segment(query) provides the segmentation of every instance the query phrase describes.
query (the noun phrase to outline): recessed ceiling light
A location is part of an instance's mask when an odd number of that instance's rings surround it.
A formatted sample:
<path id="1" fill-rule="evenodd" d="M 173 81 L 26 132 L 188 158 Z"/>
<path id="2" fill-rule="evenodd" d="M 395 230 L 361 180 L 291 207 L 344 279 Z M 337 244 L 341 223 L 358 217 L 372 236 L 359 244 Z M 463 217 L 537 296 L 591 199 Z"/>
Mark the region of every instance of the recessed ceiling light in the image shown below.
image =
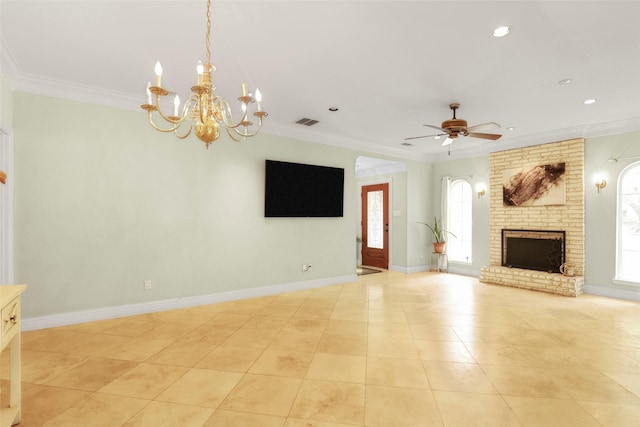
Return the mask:
<path id="1" fill-rule="evenodd" d="M 597 100 L 595 99 L 587 99 L 582 102 L 586 105 L 588 105 L 596 103 Z"/>
<path id="2" fill-rule="evenodd" d="M 558 84 L 564 85 L 572 83 L 572 79 L 568 78 L 567 79 L 563 79 L 559 81 L 558 80 Z"/>
<path id="3" fill-rule="evenodd" d="M 511 29 L 509 26 L 502 26 L 495 29 L 494 29 L 492 34 L 493 36 L 498 38 L 503 37 L 510 33 Z"/>
<path id="4" fill-rule="evenodd" d="M 337 107 L 331 107 L 330 106 L 329 111 L 334 112 L 338 111 L 340 109 Z"/>
<path id="5" fill-rule="evenodd" d="M 515 130 L 515 127 L 508 127 L 507 129 L 508 131 L 512 131 Z"/>

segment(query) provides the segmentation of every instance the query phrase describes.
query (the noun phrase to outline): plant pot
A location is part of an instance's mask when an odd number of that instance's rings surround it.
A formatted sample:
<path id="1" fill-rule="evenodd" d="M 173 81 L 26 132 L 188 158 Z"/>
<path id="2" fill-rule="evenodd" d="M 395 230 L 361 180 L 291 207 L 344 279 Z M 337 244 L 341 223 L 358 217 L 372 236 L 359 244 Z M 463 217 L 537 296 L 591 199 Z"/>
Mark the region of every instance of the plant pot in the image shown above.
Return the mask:
<path id="1" fill-rule="evenodd" d="M 446 242 L 434 242 L 433 245 L 434 249 L 434 253 L 444 253 L 445 251 Z"/>

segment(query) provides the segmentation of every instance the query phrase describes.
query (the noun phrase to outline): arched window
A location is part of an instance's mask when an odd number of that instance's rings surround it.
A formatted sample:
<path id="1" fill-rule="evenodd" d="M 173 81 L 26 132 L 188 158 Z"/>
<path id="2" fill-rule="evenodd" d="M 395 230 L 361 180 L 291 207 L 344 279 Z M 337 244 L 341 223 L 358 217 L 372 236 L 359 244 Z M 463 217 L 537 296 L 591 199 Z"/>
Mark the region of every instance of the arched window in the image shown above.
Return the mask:
<path id="1" fill-rule="evenodd" d="M 618 191 L 617 224 L 617 255 L 616 278 L 620 280 L 640 283 L 640 264 L 638 261 L 640 258 L 640 161 L 630 165 L 623 170 L 620 176 Z"/>
<path id="2" fill-rule="evenodd" d="M 461 180 L 455 180 L 450 185 L 448 197 L 448 215 L 447 230 L 456 236 L 446 235 L 447 245 L 447 250 L 449 261 L 471 263 L 472 259 L 472 190 L 471 186 L 467 181 Z"/>

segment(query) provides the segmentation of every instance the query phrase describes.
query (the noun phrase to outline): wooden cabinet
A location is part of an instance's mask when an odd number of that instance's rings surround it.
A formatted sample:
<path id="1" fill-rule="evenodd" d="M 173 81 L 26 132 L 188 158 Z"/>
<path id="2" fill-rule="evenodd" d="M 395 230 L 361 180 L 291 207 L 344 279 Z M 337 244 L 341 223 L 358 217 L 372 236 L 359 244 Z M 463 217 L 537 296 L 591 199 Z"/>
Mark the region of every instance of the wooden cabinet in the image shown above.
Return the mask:
<path id="1" fill-rule="evenodd" d="M 21 416 L 21 377 L 20 354 L 20 331 L 21 327 L 20 296 L 22 292 L 26 289 L 26 285 L 2 285 L 0 288 L 0 339 L 1 351 L 8 347 L 10 360 L 9 394 L 9 406 L 3 405 L 0 409 L 0 427 L 6 427 L 19 423 Z"/>

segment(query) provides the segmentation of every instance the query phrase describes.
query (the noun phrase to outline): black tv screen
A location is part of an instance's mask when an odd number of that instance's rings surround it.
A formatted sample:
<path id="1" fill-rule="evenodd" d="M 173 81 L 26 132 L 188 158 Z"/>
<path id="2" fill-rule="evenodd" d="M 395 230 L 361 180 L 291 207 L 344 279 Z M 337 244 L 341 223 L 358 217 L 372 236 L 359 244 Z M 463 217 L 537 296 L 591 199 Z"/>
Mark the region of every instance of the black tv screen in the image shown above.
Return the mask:
<path id="1" fill-rule="evenodd" d="M 294 163 L 272 160 L 266 160 L 265 171 L 265 217 L 343 217 L 344 181 L 344 169 L 332 167 Z"/>

